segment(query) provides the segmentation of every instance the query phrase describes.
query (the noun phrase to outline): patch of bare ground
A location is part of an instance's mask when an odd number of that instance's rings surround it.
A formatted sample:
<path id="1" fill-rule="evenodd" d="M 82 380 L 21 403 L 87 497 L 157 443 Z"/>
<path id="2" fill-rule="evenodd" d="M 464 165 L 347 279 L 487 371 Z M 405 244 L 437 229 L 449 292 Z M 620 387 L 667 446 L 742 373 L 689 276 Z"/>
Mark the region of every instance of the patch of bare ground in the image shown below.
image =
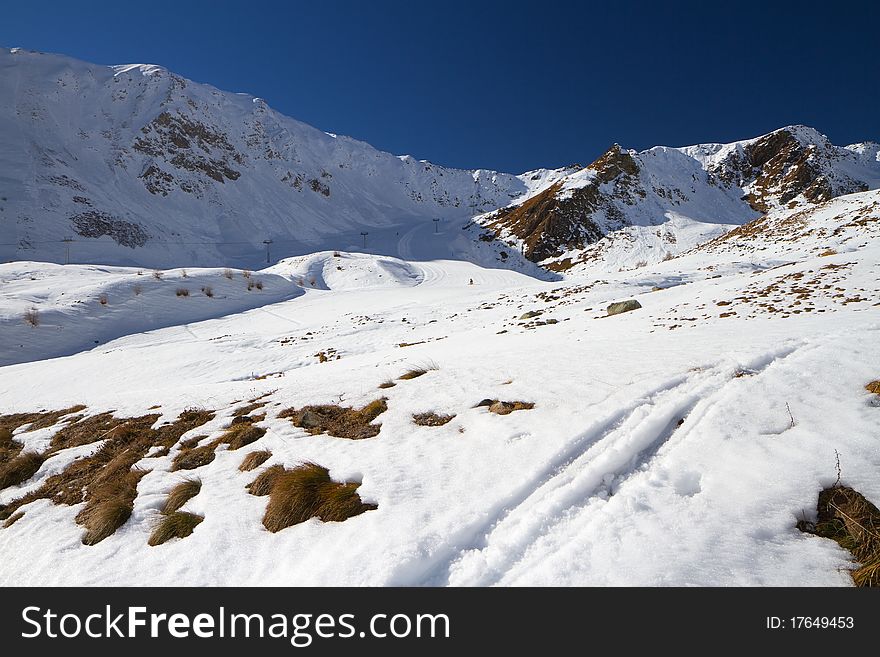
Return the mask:
<path id="1" fill-rule="evenodd" d="M 252 494 L 270 496 L 262 524 L 271 532 L 277 532 L 287 527 L 304 522 L 312 518 L 317 518 L 324 522 L 340 522 L 378 507 L 374 504 L 364 503 L 357 492 L 360 483 L 353 482 L 341 483 L 331 480 L 328 469 L 313 463 L 306 463 L 290 470 L 275 465 L 260 474 L 249 487 Z"/>
<path id="2" fill-rule="evenodd" d="M 380 432 L 381 424 L 371 424 L 379 415 L 387 410 L 386 398 L 381 398 L 371 402 L 360 409 L 335 405 L 311 405 L 300 409 L 290 408 L 279 413 L 278 418 L 289 418 L 294 425 L 304 429 L 314 435 L 324 433 L 337 437 L 357 440 L 376 436 Z"/>
<path id="3" fill-rule="evenodd" d="M 423 426 L 433 426 L 431 427 L 443 426 L 455 418 L 455 414 L 448 415 L 431 412 L 425 412 L 412 415 L 413 421 L 416 425 Z"/>

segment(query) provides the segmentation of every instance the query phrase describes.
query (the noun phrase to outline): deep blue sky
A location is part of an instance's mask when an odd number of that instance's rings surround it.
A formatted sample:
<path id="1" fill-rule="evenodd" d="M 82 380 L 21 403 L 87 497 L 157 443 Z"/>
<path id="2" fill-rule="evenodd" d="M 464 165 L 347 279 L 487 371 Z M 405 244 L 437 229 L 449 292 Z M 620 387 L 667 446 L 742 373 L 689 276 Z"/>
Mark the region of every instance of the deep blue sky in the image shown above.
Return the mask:
<path id="1" fill-rule="evenodd" d="M 793 122 L 812 125 L 840 144 L 880 138 L 880 46 L 877 41 L 880 12 L 877 2 L 760 2 L 597 2 L 416 0 L 195 2 L 183 0 L 50 2 L 21 0 L 4 2 L 0 14 L 0 45 L 63 53 L 97 63 L 157 63 L 194 80 L 263 97 L 277 110 L 320 128 L 362 139 L 381 149 L 453 166 L 513 171 L 591 161 L 613 142 L 640 149 L 659 144 L 676 145 L 747 138 Z"/>

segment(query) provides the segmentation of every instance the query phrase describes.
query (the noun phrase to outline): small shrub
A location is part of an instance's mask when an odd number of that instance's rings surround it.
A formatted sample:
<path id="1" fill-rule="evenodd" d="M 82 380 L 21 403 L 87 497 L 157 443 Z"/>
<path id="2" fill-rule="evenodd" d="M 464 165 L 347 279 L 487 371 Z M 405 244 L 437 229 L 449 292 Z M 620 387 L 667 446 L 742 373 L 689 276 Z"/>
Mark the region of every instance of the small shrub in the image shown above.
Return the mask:
<path id="1" fill-rule="evenodd" d="M 247 290 L 249 291 L 253 290 L 255 286 L 255 282 L 251 279 L 249 277 L 247 285 Z"/>
<path id="2" fill-rule="evenodd" d="M 162 516 L 158 524 L 149 538 L 147 543 L 151 546 L 157 546 L 162 544 L 173 538 L 184 538 L 192 534 L 196 526 L 204 520 L 204 516 L 185 512 L 177 511 L 170 514 Z"/>
<path id="3" fill-rule="evenodd" d="M 239 470 L 243 472 L 251 471 L 264 464 L 271 456 L 271 452 L 268 450 L 259 450 L 248 453 L 239 466 Z"/>
<path id="4" fill-rule="evenodd" d="M 201 287 L 201 292 L 207 297 L 212 298 L 214 295 L 213 289 L 209 286 L 205 286 Z"/>
<path id="5" fill-rule="evenodd" d="M 188 297 L 189 295 L 189 290 L 186 288 L 177 288 L 176 292 L 176 296 L 179 297 Z"/>
<path id="6" fill-rule="evenodd" d="M 182 278 L 188 278 L 188 274 L 186 269 L 181 269 L 181 274 Z"/>
<path id="7" fill-rule="evenodd" d="M 439 426 L 443 426 L 453 419 L 454 419 L 455 415 L 442 415 L 431 412 L 425 412 L 412 415 L 414 424 L 421 426 L 430 426 L 434 427 Z"/>
<path id="8" fill-rule="evenodd" d="M 227 268 L 223 270 L 223 276 L 228 279 L 232 280 L 234 275 L 232 270 L 228 268 Z"/>
<path id="9" fill-rule="evenodd" d="M 106 293 L 101 293 L 103 294 L 100 294 L 98 299 L 100 304 L 104 306 L 108 305 L 108 297 Z"/>
<path id="10" fill-rule="evenodd" d="M 241 273 L 243 278 L 246 279 L 250 279 L 251 277 L 251 271 L 247 270 L 242 270 Z"/>
<path id="11" fill-rule="evenodd" d="M 163 272 L 159 270 L 154 270 L 152 273 L 153 278 L 157 280 L 161 280 L 163 275 Z"/>
<path id="12" fill-rule="evenodd" d="M 341 253 L 338 251 L 334 251 L 333 256 L 337 258 L 341 257 Z"/>
<path id="13" fill-rule="evenodd" d="M 258 280 L 254 283 L 254 285 L 258 290 L 262 291 L 264 286 L 262 281 Z"/>
<path id="14" fill-rule="evenodd" d="M 174 487 L 169 493 L 162 511 L 163 514 L 170 514 L 177 511 L 200 492 L 201 486 L 201 482 L 197 479 L 186 479 Z"/>
<path id="15" fill-rule="evenodd" d="M 309 279 L 309 282 L 312 287 L 315 287 L 316 285 L 316 278 L 313 277 Z"/>
<path id="16" fill-rule="evenodd" d="M 38 309 L 36 307 L 32 307 L 27 309 L 24 313 L 24 321 L 28 324 L 33 327 L 38 327 L 40 323 L 40 318 Z"/>
<path id="17" fill-rule="evenodd" d="M 369 510 L 376 509 L 377 505 L 364 503 L 356 491 L 360 483 L 338 483 L 331 480 L 327 469 L 314 463 L 306 463 L 291 470 L 282 470 L 274 476 L 269 493 L 269 500 L 263 520 L 264 526 L 271 532 L 276 532 L 287 527 L 304 522 L 315 516 L 324 522 L 340 522 Z"/>

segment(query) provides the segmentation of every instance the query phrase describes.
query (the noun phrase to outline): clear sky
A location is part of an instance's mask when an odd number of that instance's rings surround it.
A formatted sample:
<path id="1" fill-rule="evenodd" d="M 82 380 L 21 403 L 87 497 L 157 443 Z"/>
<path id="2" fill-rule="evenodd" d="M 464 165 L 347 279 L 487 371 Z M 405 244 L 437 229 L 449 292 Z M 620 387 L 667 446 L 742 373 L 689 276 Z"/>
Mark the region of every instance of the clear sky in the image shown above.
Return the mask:
<path id="1" fill-rule="evenodd" d="M 265 98 L 277 110 L 325 130 L 360 138 L 383 150 L 466 168 L 491 168 L 514 172 L 578 162 L 586 165 L 614 141 L 631 148 L 745 139 L 791 123 L 812 125 L 839 144 L 880 139 L 880 2 L 750 1 L 746 0 L 683 2 L 460 0 L 337 0 L 241 1 L 152 0 L 147 2 L 4 0 L 0 9 L 0 45 L 61 53 L 99 63 L 157 63 L 196 81 Z"/>

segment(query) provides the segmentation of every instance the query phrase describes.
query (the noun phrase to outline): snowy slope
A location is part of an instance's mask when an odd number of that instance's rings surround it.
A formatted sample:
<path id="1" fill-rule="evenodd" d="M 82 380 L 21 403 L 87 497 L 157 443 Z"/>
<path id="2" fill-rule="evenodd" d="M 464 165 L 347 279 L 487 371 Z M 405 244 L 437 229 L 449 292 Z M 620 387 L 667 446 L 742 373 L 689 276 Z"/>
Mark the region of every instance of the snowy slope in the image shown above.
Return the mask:
<path id="1" fill-rule="evenodd" d="M 274 259 L 328 249 L 381 251 L 388 245 L 371 240 L 363 247 L 360 232 L 394 228 L 396 233 L 435 218 L 458 220 L 505 205 L 555 182 L 565 171 L 536 171 L 517 176 L 484 170 L 468 171 L 445 168 L 407 156 L 397 157 L 350 138 L 328 134 L 275 112 L 261 99 L 196 84 L 155 65 L 98 66 L 61 56 L 16 49 L 0 50 L 0 260 L 66 261 L 65 237 L 76 239 L 70 250 L 72 262 L 160 267 L 233 265 L 253 268 L 266 259 L 264 240 L 271 240 Z"/>
<path id="2" fill-rule="evenodd" d="M 115 533 L 93 546 L 82 545 L 81 504 L 65 505 L 38 498 L 20 509 L 25 514 L 0 532 L 0 584 L 49 584 L 694 585 L 849 585 L 850 556 L 831 541 L 808 536 L 794 528 L 798 519 L 814 515 L 817 492 L 835 481 L 835 450 L 840 454 L 843 482 L 880 502 L 880 457 L 876 448 L 880 401 L 863 387 L 879 377 L 880 192 L 868 191 L 769 215 L 676 257 L 629 271 L 545 283 L 519 273 L 452 260 L 412 261 L 366 255 L 325 252 L 281 262 L 259 275 L 283 278 L 305 293 L 236 314 L 130 335 L 68 357 L 0 367 L 0 414 L 86 405 L 85 415 L 113 410 L 119 418 L 158 412 L 157 427 L 193 406 L 217 411 L 216 418 L 184 435 L 168 454 L 142 458 L 133 514 Z M 359 482 L 358 495 L 378 507 L 342 522 L 307 521 L 272 534 L 261 523 L 268 498 L 250 495 L 244 486 L 272 465 L 294 466 L 307 460 L 326 466 L 335 482 Z M 388 398 L 378 435 L 360 440 L 310 434 L 277 415 L 283 408 L 335 403 L 358 407 L 380 397 Z M 172 460 L 192 435 L 206 445 L 231 422 L 234 409 L 262 395 L 265 435 L 241 450 L 218 446 L 215 460 L 192 471 L 171 471 Z M 169 490 L 186 477 L 200 478 L 203 488 L 182 509 L 205 517 L 191 535 L 152 548 L 147 543 Z M 28 480 L 0 491 L 0 504 L 10 504 L 98 448 L 93 444 L 58 451 Z M 31 451 L 44 450 L 54 429 L 22 426 L 13 437 Z M 477 405 L 483 398 L 532 402 L 535 408 L 498 416 Z M 270 460 L 249 473 L 237 469 L 248 451 L 271 450 Z M 456 416 L 444 426 L 416 426 L 411 416 L 428 411 Z M 635 297 L 641 309 L 606 318 L 607 303 Z M 402 372 L 419 365 L 430 369 L 417 379 L 398 380 Z M 94 270 L 76 269 L 89 286 L 100 280 Z M 51 275 L 53 265 L 27 264 L 32 271 Z M 135 278 L 131 271 L 109 271 L 114 276 Z"/>

